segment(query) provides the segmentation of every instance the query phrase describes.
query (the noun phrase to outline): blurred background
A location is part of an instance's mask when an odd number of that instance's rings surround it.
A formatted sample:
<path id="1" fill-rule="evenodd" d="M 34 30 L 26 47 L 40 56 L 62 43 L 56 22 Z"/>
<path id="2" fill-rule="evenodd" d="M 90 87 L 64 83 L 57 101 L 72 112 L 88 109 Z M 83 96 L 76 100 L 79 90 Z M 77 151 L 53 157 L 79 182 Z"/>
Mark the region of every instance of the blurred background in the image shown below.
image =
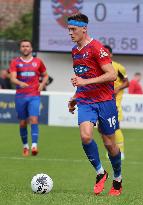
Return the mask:
<path id="1" fill-rule="evenodd" d="M 89 19 L 89 24 L 88 29 L 91 36 L 99 40 L 104 44 L 108 44 L 112 47 L 114 56 L 113 59 L 121 64 L 126 68 L 129 80 L 133 80 L 135 72 L 143 74 L 143 40 L 142 36 L 143 32 L 143 1 L 141 0 L 114 1 L 110 0 L 106 1 L 86 0 L 34 0 L 6 0 L 4 1 L 0 0 L 0 86 L 1 90 L 6 89 L 14 89 L 14 86 L 10 83 L 8 70 L 11 59 L 19 54 L 18 45 L 19 40 L 24 39 L 32 40 L 34 50 L 33 55 L 36 55 L 43 60 L 47 68 L 48 73 L 51 79 L 46 89 L 49 92 L 57 92 L 62 95 L 63 92 L 67 94 L 64 100 L 71 96 L 74 89 L 70 83 L 70 79 L 73 73 L 72 64 L 71 51 L 73 44 L 71 41 L 66 28 L 66 20 L 68 16 L 79 11 L 88 15 Z M 140 123 L 141 128 L 143 120 L 142 116 L 137 118 L 138 114 L 143 114 L 143 102 L 142 98 L 136 98 L 132 97 L 132 99 L 137 100 L 135 102 L 126 96 L 124 97 L 123 103 L 125 121 L 130 122 L 136 127 L 135 123 Z M 143 87 L 143 80 L 141 77 L 139 84 Z M 0 112 L 4 111 L 2 107 L 3 101 L 1 103 Z M 76 118 L 72 117 L 68 117 L 73 119 L 72 125 Z M 128 89 L 125 89 L 125 93 L 128 94 Z M 66 116 L 61 118 L 67 119 L 67 112 Z M 133 102 L 133 104 L 129 104 L 129 102 Z M 70 120 L 69 125 L 72 124 Z"/>

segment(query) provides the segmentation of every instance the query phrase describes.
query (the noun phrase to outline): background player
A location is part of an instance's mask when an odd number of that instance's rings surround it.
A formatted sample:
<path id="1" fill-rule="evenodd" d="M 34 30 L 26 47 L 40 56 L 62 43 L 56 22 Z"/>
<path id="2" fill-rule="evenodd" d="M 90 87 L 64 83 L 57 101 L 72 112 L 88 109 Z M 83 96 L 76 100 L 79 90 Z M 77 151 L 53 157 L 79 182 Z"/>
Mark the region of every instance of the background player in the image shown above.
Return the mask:
<path id="1" fill-rule="evenodd" d="M 39 131 L 38 126 L 38 119 L 40 108 L 40 91 L 42 91 L 48 79 L 48 75 L 46 71 L 46 68 L 43 63 L 39 58 L 35 57 L 32 56 L 32 43 L 28 40 L 22 40 L 20 43 L 20 48 L 21 56 L 14 59 L 12 61 L 10 66 L 11 80 L 15 85 L 16 83 L 16 97 L 15 101 L 16 109 L 18 116 L 20 128 L 20 135 L 22 140 L 23 146 L 23 156 L 28 156 L 29 154 L 29 148 L 28 141 L 27 136 L 28 138 L 27 125 L 28 121 L 29 121 L 31 125 L 32 147 L 31 146 L 32 151 L 32 155 L 36 155 L 38 152 L 37 144 L 38 140 Z M 39 85 L 39 78 L 41 74 L 43 76 L 43 80 Z"/>
<path id="2" fill-rule="evenodd" d="M 104 188 L 104 184 L 107 179 L 108 175 L 104 169 L 102 165 L 99 157 L 98 148 L 96 143 L 93 138 L 93 128 L 97 121 L 99 121 L 99 126 L 102 133 L 103 140 L 104 144 L 108 151 L 110 160 L 114 171 L 114 178 L 112 187 L 109 192 L 109 195 L 113 195 L 116 196 L 121 194 L 122 188 L 121 163 L 121 154 L 119 149 L 115 142 L 115 131 L 118 127 L 118 119 L 115 100 L 113 99 L 114 91 L 114 84 L 113 82 L 116 78 L 116 74 L 112 65 L 111 60 L 103 45 L 99 42 L 93 39 L 87 34 L 88 16 L 79 13 L 68 18 L 68 24 L 69 34 L 71 37 L 72 41 L 77 43 L 72 50 L 73 66 L 75 74 L 71 80 L 72 84 L 77 87 L 76 93 L 70 101 L 68 105 L 69 111 L 73 113 L 77 103 L 78 109 L 78 121 L 82 143 L 83 148 L 89 160 L 95 169 L 97 173 L 96 182 L 94 188 L 95 194 L 100 194 Z"/>
<path id="3" fill-rule="evenodd" d="M 142 77 L 141 73 L 137 72 L 134 74 L 134 75 L 133 79 L 130 81 L 128 90 L 129 94 L 143 94 L 143 90 L 141 85 L 140 82 Z"/>
<path id="4" fill-rule="evenodd" d="M 129 82 L 127 76 L 126 70 L 124 66 L 118 63 L 119 62 L 112 61 L 112 64 L 114 68 L 117 75 L 117 78 L 115 82 L 114 83 L 114 90 L 116 101 L 117 108 L 118 112 L 118 120 L 119 122 L 123 119 L 122 106 L 121 104 L 124 91 L 124 89 L 128 87 L 129 86 Z M 115 133 L 116 143 L 119 147 L 121 152 L 121 158 L 123 161 L 124 157 L 124 136 L 119 126 L 119 130 L 118 128 Z M 111 58 L 113 57 L 112 50 L 112 48 L 110 46 L 106 45 L 103 46 L 107 49 L 108 49 Z"/>

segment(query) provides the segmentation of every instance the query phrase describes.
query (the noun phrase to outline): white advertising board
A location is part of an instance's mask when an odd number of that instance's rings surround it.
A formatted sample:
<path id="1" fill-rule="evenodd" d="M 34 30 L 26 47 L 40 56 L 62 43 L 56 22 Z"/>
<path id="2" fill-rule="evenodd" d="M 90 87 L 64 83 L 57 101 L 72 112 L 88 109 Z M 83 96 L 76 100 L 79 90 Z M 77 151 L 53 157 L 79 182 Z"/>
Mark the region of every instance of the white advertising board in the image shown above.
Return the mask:
<path id="1" fill-rule="evenodd" d="M 121 123 L 121 127 L 126 128 L 139 128 L 143 129 L 143 95 L 129 95 L 127 94 L 123 96 L 122 106 L 123 108 L 123 115 L 124 117 L 122 122 Z"/>
<path id="2" fill-rule="evenodd" d="M 78 124 L 77 116 L 77 112 L 76 110 L 74 115 L 73 115 L 68 112 L 68 106 L 67 108 L 68 102 L 68 101 L 73 94 L 71 93 L 63 93 L 62 95 L 60 94 L 51 94 L 49 100 L 49 120 L 48 118 L 49 125 L 66 126 L 77 126 Z M 122 105 L 123 109 L 123 114 L 124 118 L 122 122 L 121 123 L 121 127 L 124 128 L 139 128 L 143 129 L 143 96 L 141 95 L 131 95 L 125 94 L 123 97 Z"/>
<path id="3" fill-rule="evenodd" d="M 48 125 L 55 126 L 69 126 L 71 127 L 78 126 L 78 123 L 77 110 L 76 110 L 74 115 L 68 112 L 68 103 L 69 99 L 73 96 L 73 93 L 63 92 L 64 93 L 58 92 L 41 92 L 42 96 L 48 96 L 47 100 L 48 102 L 42 105 L 44 106 L 43 113 L 41 116 L 44 119 L 47 115 L 48 121 L 47 119 Z M 124 117 L 120 124 L 122 129 L 123 128 L 128 128 L 143 129 L 143 95 L 133 95 L 125 94 L 123 97 L 122 105 L 123 111 L 123 115 Z M 8 111 L 9 107 L 4 107 L 5 103 L 2 94 L 7 94 L 10 96 L 15 94 L 15 90 L 0 90 L 0 95 L 1 93 L 0 110 L 2 114 L 3 110 L 6 112 Z M 15 121 L 14 119 L 11 123 L 12 123 L 16 122 Z M 49 111 L 45 113 L 45 109 Z M 13 104 L 11 105 L 13 109 Z"/>
<path id="4" fill-rule="evenodd" d="M 51 94 L 49 98 L 49 116 L 48 123 L 49 125 L 64 126 L 77 126 L 77 111 L 76 109 L 75 114 L 72 114 L 68 112 L 68 103 L 69 99 L 73 96 L 72 92 L 70 95 L 70 93 L 64 94 L 64 92 L 61 96 L 61 94 Z"/>

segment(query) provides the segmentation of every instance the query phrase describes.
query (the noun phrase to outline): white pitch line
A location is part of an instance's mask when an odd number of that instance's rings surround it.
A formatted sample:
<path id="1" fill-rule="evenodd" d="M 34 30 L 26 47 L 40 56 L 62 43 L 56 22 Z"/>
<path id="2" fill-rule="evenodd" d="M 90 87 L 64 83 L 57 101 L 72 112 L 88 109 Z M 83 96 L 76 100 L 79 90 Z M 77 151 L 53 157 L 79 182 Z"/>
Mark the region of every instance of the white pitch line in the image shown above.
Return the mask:
<path id="1" fill-rule="evenodd" d="M 26 157 L 12 157 L 0 156 L 0 159 L 5 159 L 16 160 L 20 160 L 35 161 L 48 161 L 63 162 L 72 162 L 77 163 L 84 162 L 88 162 L 88 160 L 73 159 L 69 159 L 57 158 L 36 158 L 35 156 L 30 158 Z"/>
<path id="2" fill-rule="evenodd" d="M 20 160 L 35 161 L 44 161 L 57 162 L 76 163 L 86 163 L 88 162 L 89 164 L 89 161 L 85 159 L 86 160 L 82 159 L 71 159 L 55 158 L 38 158 L 34 157 L 30 158 L 26 157 L 12 157 L 0 156 L 0 159 L 15 160 Z M 135 165 L 143 165 L 143 162 L 139 161 L 130 161 L 124 160 L 124 164 Z M 108 160 L 104 160 L 103 159 L 104 163 L 109 163 L 109 161 Z"/>

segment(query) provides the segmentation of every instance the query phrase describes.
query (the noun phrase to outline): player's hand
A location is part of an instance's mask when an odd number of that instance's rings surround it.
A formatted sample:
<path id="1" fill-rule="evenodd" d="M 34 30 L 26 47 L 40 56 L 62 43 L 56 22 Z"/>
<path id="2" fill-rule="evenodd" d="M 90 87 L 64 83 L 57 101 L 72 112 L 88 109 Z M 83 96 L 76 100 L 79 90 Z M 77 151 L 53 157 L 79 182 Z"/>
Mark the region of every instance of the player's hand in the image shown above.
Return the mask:
<path id="1" fill-rule="evenodd" d="M 18 85 L 22 88 L 28 87 L 29 85 L 28 84 L 24 82 L 20 82 L 20 85 Z"/>
<path id="2" fill-rule="evenodd" d="M 68 108 L 70 113 L 73 114 L 74 114 L 74 112 L 76 108 L 75 105 L 76 107 L 76 102 L 74 98 L 71 98 L 68 103 Z"/>
<path id="3" fill-rule="evenodd" d="M 84 79 L 80 77 L 76 76 L 73 76 L 71 79 L 71 81 L 74 87 L 77 86 L 84 86 L 88 84 L 88 79 Z"/>
<path id="4" fill-rule="evenodd" d="M 38 90 L 39 92 L 43 90 L 44 89 L 44 85 L 41 83 L 39 86 Z"/>
<path id="5" fill-rule="evenodd" d="M 120 90 L 119 89 L 115 89 L 114 91 L 115 97 L 119 92 Z"/>

